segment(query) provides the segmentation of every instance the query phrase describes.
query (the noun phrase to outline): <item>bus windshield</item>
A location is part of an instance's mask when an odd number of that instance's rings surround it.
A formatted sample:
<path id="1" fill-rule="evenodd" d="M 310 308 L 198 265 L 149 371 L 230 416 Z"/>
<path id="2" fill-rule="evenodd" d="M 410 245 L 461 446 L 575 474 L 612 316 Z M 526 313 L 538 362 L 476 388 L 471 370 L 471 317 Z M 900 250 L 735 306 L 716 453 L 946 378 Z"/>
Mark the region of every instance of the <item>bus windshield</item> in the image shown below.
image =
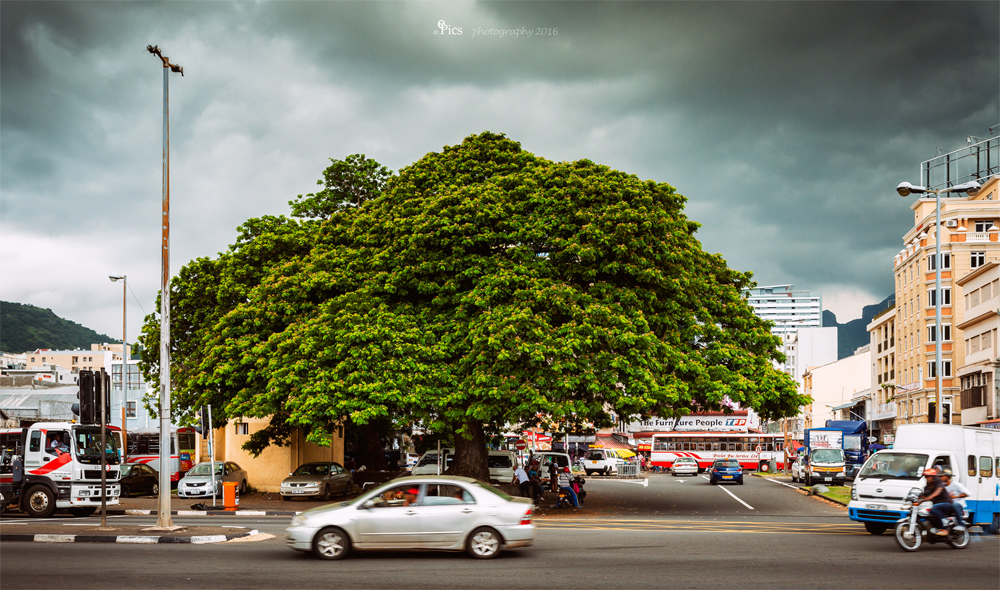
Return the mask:
<path id="1" fill-rule="evenodd" d="M 871 457 L 857 476 L 858 479 L 868 478 L 897 479 L 905 479 L 918 480 L 922 475 L 924 467 L 927 463 L 928 455 L 915 453 L 904 453 L 880 451 Z"/>
<path id="2" fill-rule="evenodd" d="M 77 458 L 81 463 L 96 464 L 101 464 L 101 432 L 99 427 L 74 428 Z M 117 432 L 108 430 L 105 436 L 105 445 L 106 463 L 111 464 L 119 464 L 119 445 Z"/>

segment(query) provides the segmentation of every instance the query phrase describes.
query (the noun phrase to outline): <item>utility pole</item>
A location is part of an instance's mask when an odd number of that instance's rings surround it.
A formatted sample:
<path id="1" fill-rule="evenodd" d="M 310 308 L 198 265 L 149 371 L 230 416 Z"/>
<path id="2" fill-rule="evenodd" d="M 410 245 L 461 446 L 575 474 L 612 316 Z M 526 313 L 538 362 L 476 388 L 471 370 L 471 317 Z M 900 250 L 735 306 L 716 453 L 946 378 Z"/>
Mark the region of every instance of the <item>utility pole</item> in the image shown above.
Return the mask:
<path id="1" fill-rule="evenodd" d="M 148 46 L 147 51 L 161 59 L 163 70 L 163 106 L 162 197 L 161 292 L 160 357 L 160 401 L 159 414 L 160 430 L 159 434 L 160 455 L 158 513 L 157 528 L 173 527 L 170 511 L 170 451 L 171 447 L 169 346 L 170 342 L 169 321 L 169 277 L 170 273 L 169 262 L 169 73 L 172 71 L 183 75 L 183 67 L 169 63 L 169 59 L 163 56 L 158 46 Z"/>

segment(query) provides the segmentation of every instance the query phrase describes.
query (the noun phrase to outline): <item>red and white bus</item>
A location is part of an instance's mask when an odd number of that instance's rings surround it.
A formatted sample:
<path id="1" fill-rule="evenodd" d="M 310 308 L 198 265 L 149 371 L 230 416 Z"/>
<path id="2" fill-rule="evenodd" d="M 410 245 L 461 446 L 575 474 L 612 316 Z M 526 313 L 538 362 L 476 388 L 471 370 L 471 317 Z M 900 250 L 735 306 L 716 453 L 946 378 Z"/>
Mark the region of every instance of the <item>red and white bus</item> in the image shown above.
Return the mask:
<path id="1" fill-rule="evenodd" d="M 745 469 L 767 471 L 770 467 L 769 462 L 774 459 L 778 469 L 784 468 L 784 442 L 783 435 L 779 433 L 774 434 L 741 432 L 679 431 L 652 435 L 651 460 L 654 466 L 670 468 L 677 457 L 690 457 L 696 459 L 700 469 L 708 468 L 716 459 L 737 459 Z"/>
<path id="2" fill-rule="evenodd" d="M 197 454 L 198 433 L 192 428 L 171 428 L 170 464 L 169 468 L 171 480 L 175 485 L 180 479 L 194 464 Z M 128 447 L 127 464 L 133 464 L 140 463 L 148 465 L 159 472 L 160 462 L 159 452 L 160 448 L 159 428 L 147 428 L 127 431 Z"/>

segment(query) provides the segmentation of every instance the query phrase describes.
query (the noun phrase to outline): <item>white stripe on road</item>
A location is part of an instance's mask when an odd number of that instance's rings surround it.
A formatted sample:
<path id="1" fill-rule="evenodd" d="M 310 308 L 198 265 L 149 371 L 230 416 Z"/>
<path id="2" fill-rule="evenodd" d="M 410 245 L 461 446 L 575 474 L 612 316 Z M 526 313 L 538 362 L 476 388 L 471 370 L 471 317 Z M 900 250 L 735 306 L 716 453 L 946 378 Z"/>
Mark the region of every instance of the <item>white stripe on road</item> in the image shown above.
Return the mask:
<path id="1" fill-rule="evenodd" d="M 783 485 L 790 488 L 798 490 L 803 489 L 799 487 L 779 481 L 774 480 L 770 478 L 761 478 L 770 481 L 771 481 L 778 484 Z"/>
<path id="2" fill-rule="evenodd" d="M 754 510 L 754 508 L 739 498 L 734 494 L 724 487 L 719 486 L 721 489 L 750 510 Z M 710 479 L 706 476 L 701 476 L 707 480 Z"/>

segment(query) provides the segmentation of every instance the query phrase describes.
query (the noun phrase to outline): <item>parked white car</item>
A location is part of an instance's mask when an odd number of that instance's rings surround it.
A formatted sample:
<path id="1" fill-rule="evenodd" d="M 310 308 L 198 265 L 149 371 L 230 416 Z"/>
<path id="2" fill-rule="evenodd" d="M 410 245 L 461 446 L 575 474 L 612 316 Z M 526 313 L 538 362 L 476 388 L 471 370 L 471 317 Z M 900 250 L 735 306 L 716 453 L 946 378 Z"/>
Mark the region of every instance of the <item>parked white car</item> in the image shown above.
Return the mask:
<path id="1" fill-rule="evenodd" d="M 619 463 L 623 461 L 612 451 L 601 448 L 593 448 L 588 450 L 582 461 L 584 469 L 587 475 L 598 473 L 606 475 L 617 473 Z"/>
<path id="2" fill-rule="evenodd" d="M 203 462 L 196 465 L 185 474 L 178 483 L 177 489 L 178 497 L 187 498 L 222 496 L 223 482 L 234 482 L 238 484 L 240 493 L 245 493 L 247 485 L 247 472 L 234 462 L 227 461 L 223 462 L 215 462 L 214 488 L 212 487 L 213 481 L 211 462 Z"/>
<path id="3" fill-rule="evenodd" d="M 697 475 L 699 471 L 699 467 L 697 462 L 695 459 L 688 457 L 678 457 L 673 463 L 671 467 L 671 473 L 673 476 L 682 475 Z"/>
<path id="4" fill-rule="evenodd" d="M 804 456 L 799 456 L 792 464 L 790 469 L 791 473 L 791 478 L 793 482 L 805 482 L 805 475 Z"/>
<path id="5" fill-rule="evenodd" d="M 533 505 L 530 499 L 509 496 L 486 483 L 469 478 L 441 476 L 411 476 L 396 479 L 360 496 L 352 501 L 318 507 L 295 516 L 287 530 L 287 547 L 300 551 L 311 551 L 321 559 L 342 559 L 353 549 L 416 549 L 467 550 L 472 557 L 483 559 L 496 557 L 502 549 L 531 546 L 536 532 L 532 520 Z"/>

